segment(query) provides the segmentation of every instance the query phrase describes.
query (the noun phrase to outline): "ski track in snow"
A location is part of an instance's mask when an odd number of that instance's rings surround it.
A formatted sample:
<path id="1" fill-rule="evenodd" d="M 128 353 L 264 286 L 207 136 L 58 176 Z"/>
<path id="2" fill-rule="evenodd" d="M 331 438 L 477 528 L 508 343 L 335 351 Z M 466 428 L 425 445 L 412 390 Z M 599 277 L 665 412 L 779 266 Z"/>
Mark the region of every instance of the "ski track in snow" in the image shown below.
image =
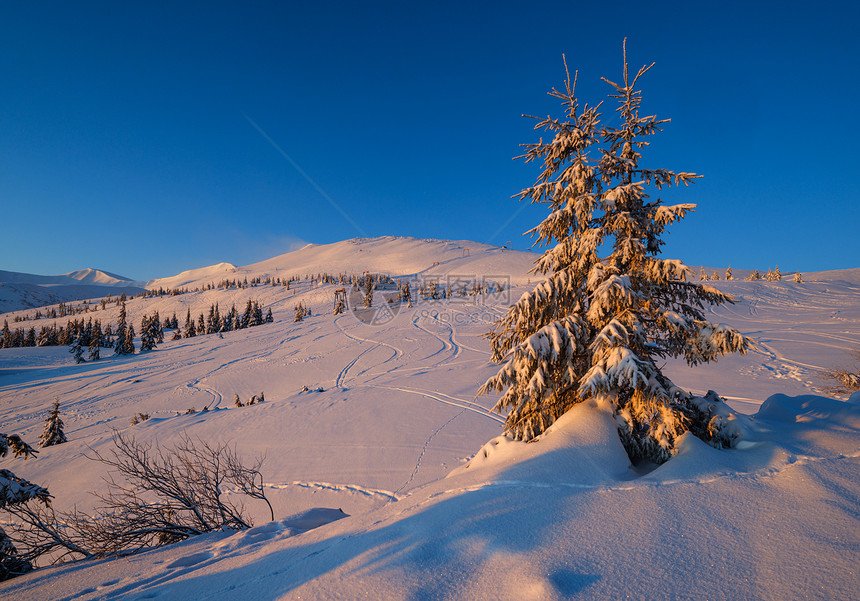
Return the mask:
<path id="1" fill-rule="evenodd" d="M 459 349 L 453 341 L 446 340 L 437 334 L 417 324 L 420 318 L 416 318 L 412 320 L 412 324 L 415 328 L 428 334 L 438 340 L 442 344 L 442 348 L 432 353 L 423 359 L 426 360 L 448 350 L 453 350 L 452 355 L 433 364 L 433 367 L 437 367 L 454 358 L 459 353 Z"/>
<path id="2" fill-rule="evenodd" d="M 400 387 L 377 385 L 371 387 L 409 393 L 419 395 L 441 403 L 454 406 L 466 411 L 471 411 L 480 415 L 486 417 L 499 423 L 504 424 L 505 420 L 479 404 L 456 397 L 435 391 L 427 391 L 411 389 Z"/>

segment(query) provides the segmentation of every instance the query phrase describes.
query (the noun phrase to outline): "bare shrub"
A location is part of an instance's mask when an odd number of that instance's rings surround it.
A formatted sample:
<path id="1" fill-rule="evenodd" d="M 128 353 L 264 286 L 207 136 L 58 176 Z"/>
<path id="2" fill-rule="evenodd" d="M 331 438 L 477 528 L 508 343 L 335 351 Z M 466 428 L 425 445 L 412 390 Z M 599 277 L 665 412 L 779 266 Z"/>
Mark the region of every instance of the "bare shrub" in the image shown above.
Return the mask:
<path id="1" fill-rule="evenodd" d="M 226 529 L 242 530 L 253 526 L 242 504 L 235 504 L 227 498 L 227 493 L 238 493 L 266 502 L 274 521 L 273 509 L 265 495 L 260 469 L 263 459 L 259 458 L 249 466 L 243 465 L 234 448 L 226 443 L 213 444 L 184 435 L 174 447 L 164 448 L 115 433 L 113 439 L 114 447 L 107 455 L 94 450 L 92 458 L 113 468 L 107 479 L 107 492 L 96 495 L 102 503 L 92 517 L 76 512 L 55 512 L 53 508 L 30 504 L 16 507 L 14 513 L 19 521 L 11 538 L 24 550 L 23 555 L 30 560 L 45 556 L 53 562 L 69 559 L 122 555 L 183 540 L 199 534 Z"/>
<path id="2" fill-rule="evenodd" d="M 856 364 L 852 367 L 824 369 L 820 373 L 820 378 L 827 383 L 821 388 L 830 394 L 839 395 L 847 395 L 860 390 L 860 349 L 849 351 Z"/>

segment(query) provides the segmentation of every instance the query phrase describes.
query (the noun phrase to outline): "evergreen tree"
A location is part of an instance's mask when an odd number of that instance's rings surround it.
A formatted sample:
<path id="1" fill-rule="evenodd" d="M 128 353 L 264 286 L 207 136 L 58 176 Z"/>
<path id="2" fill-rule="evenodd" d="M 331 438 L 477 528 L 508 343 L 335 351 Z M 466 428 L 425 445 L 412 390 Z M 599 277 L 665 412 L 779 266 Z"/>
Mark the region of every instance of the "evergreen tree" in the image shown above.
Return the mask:
<path id="1" fill-rule="evenodd" d="M 402 302 L 406 302 L 408 307 L 412 307 L 412 299 L 410 287 L 408 281 L 405 281 L 401 289 L 400 297 Z"/>
<path id="2" fill-rule="evenodd" d="M 143 352 L 156 348 L 157 331 L 153 323 L 155 318 L 150 316 L 144 315 L 141 321 L 141 344 L 140 351 Z"/>
<path id="3" fill-rule="evenodd" d="M 198 318 L 197 325 L 197 332 L 202 335 L 206 333 L 206 329 L 204 317 L 203 313 L 200 313 Z"/>
<path id="4" fill-rule="evenodd" d="M 17 505 L 21 505 L 30 501 L 37 500 L 49 506 L 51 496 L 47 489 L 31 483 L 6 469 L 0 469 L 0 510 Z M 32 564 L 18 555 L 17 550 L 5 531 L 0 526 L 0 582 L 24 573 L 32 569 Z M 26 459 L 34 456 L 38 453 L 34 448 L 21 440 L 19 436 L 0 433 L 0 457 L 5 457 L 10 449 L 15 457 L 22 457 Z"/>
<path id="5" fill-rule="evenodd" d="M 252 326 L 256 326 L 261 325 L 266 322 L 261 308 L 257 301 L 254 301 L 253 305 Z"/>
<path id="6" fill-rule="evenodd" d="M 253 313 L 253 308 L 252 303 L 250 299 L 248 299 L 245 310 L 242 316 L 241 321 L 241 328 L 246 328 L 250 326 L 251 321 Z"/>
<path id="7" fill-rule="evenodd" d="M 265 316 L 265 323 L 273 323 L 273 316 L 271 308 L 269 307 Z"/>
<path id="8" fill-rule="evenodd" d="M 668 357 L 683 357 L 690 366 L 717 359 L 721 354 L 746 351 L 750 341 L 733 329 L 706 321 L 704 306 L 732 302 L 730 297 L 714 289 L 687 281 L 693 272 L 679 261 L 658 258 L 664 229 L 696 207 L 691 204 L 668 206 L 649 198 L 645 186 L 665 187 L 690 183 L 697 174 L 639 167 L 642 149 L 666 121 L 640 115 L 641 93 L 634 85 L 650 67 L 643 67 L 630 80 L 625 53 L 622 85 L 605 80 L 615 91 L 609 96 L 618 101 L 619 126 L 600 125 L 598 107 L 580 106 L 569 76 L 564 91 L 552 90 L 551 95 L 562 100 L 567 119 L 540 118 L 536 128 L 551 131 L 552 140 L 526 145 L 525 161 L 542 160 L 544 168 L 535 185 L 522 191 L 519 197 L 548 205 L 550 215 L 531 232 L 538 246 L 548 247 L 533 269 L 547 278 L 532 291 L 525 293 L 489 333 L 493 361 L 503 363 L 499 371 L 483 385 L 479 393 L 503 392 L 494 410 L 507 413 L 506 431 L 521 441 L 533 439 L 573 406 L 589 399 L 615 412 L 622 442 L 632 460 L 666 461 L 674 451 L 677 438 L 688 430 L 717 446 L 732 444 L 732 433 L 710 415 L 720 401 L 715 394 L 699 400 L 682 391 L 663 374 L 658 364 Z M 595 166 L 588 152 L 599 145 L 600 159 Z M 612 251 L 606 258 L 597 255 L 602 247 Z"/>
<path id="9" fill-rule="evenodd" d="M 12 345 L 12 334 L 8 324 L 8 321 L 4 319 L 4 325 L 0 334 L 0 348 L 10 348 Z"/>
<path id="10" fill-rule="evenodd" d="M 75 334 L 74 338 L 70 347 L 69 351 L 73 356 L 76 364 L 79 364 L 85 362 L 83 355 L 82 334 Z"/>
<path id="11" fill-rule="evenodd" d="M 185 324 L 184 329 L 185 327 L 185 338 L 190 338 L 196 336 L 196 328 L 194 322 L 190 316 L 190 307 L 187 311 L 187 315 Z"/>
<path id="12" fill-rule="evenodd" d="M 373 298 L 373 280 L 372 275 L 368 273 L 365 277 L 364 286 L 364 293 L 365 291 L 363 302 L 365 308 L 369 308 L 372 306 Z"/>
<path id="13" fill-rule="evenodd" d="M 725 278 L 728 282 L 729 281 L 733 280 L 733 275 L 731 266 L 729 266 L 726 271 L 725 274 Z"/>
<path id="14" fill-rule="evenodd" d="M 802 275 L 799 271 L 794 274 L 793 281 L 796 283 L 803 283 Z"/>
<path id="15" fill-rule="evenodd" d="M 67 442 L 66 436 L 63 431 L 64 424 L 59 414 L 60 401 L 55 401 L 53 407 L 49 412 L 48 416 L 45 422 L 43 432 L 40 438 L 40 444 L 43 448 Z"/>
<path id="16" fill-rule="evenodd" d="M 130 324 L 128 327 L 128 333 L 126 339 L 126 354 L 134 354 L 135 352 L 134 339 L 136 335 L 133 325 Z"/>
<path id="17" fill-rule="evenodd" d="M 96 320 L 94 323 L 93 332 L 89 348 L 89 355 L 88 357 L 90 361 L 95 361 L 100 359 L 100 349 L 103 343 L 103 336 L 100 321 Z"/>
<path id="18" fill-rule="evenodd" d="M 222 331 L 223 327 L 222 320 L 220 315 L 218 303 L 216 303 L 214 307 L 213 320 L 213 331 L 218 332 Z"/>
<path id="19" fill-rule="evenodd" d="M 156 343 L 162 343 L 164 340 L 164 332 L 159 313 L 155 311 L 151 324 L 152 330 L 151 335 Z"/>
<path id="20" fill-rule="evenodd" d="M 749 280 L 752 281 L 756 281 L 761 280 L 761 276 L 759 270 L 755 269 L 750 273 Z"/>
<path id="21" fill-rule="evenodd" d="M 119 322 L 117 329 L 117 335 L 114 347 L 114 353 L 118 355 L 134 354 L 133 336 L 133 328 L 130 328 L 127 322 L 126 304 L 123 302 L 120 309 Z"/>

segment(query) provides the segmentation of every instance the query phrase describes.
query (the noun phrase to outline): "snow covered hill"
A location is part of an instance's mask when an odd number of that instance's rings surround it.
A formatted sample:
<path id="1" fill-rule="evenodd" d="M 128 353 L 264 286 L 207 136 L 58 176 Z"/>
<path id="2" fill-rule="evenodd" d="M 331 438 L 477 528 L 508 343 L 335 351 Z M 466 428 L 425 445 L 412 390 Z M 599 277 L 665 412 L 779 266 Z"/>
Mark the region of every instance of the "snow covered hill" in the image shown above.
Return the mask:
<path id="1" fill-rule="evenodd" d="M 89 561 L 41 570 L 0 584 L 0 598 L 29 600 L 156 599 L 183 601 L 203 599 L 659 599 L 854 599 L 860 584 L 855 554 L 860 545 L 860 400 L 823 398 L 818 370 L 846 362 L 848 350 L 860 347 L 860 285 L 847 282 L 712 282 L 739 301 L 714 311 L 712 320 L 726 322 L 759 341 L 750 353 L 693 369 L 673 363 L 666 370 L 680 386 L 699 392 L 714 388 L 739 410 L 744 439 L 737 449 L 720 452 L 688 436 L 677 457 L 648 474 L 631 469 L 609 414 L 584 404 L 564 417 L 536 443 L 523 444 L 501 437 L 502 418 L 489 411 L 496 399 L 473 396 L 493 371 L 484 335 L 506 306 L 526 290 L 531 254 L 466 243 L 388 238 L 311 247 L 251 266 L 200 273 L 188 278 L 188 286 L 266 274 L 281 277 L 326 271 L 386 271 L 393 274 L 521 273 L 522 285 L 501 293 L 396 306 L 387 319 L 370 326 L 351 312 L 331 316 L 334 285 L 302 280 L 291 285 L 201 290 L 173 296 L 131 299 L 126 306 L 132 324 L 156 310 L 163 316 L 206 313 L 211 305 L 243 307 L 250 298 L 273 310 L 274 323 L 231 332 L 166 341 L 151 352 L 75 365 L 67 347 L 0 349 L 0 430 L 36 443 L 48 408 L 58 398 L 69 443 L 42 449 L 35 460 L 0 458 L 0 466 L 50 488 L 57 508 L 90 511 L 97 503 L 91 493 L 102 490 L 106 468 L 85 456 L 110 450 L 113 431 L 170 446 L 184 434 L 207 440 L 232 440 L 242 456 L 266 455 L 263 473 L 276 520 L 262 503 L 248 502 L 255 529 L 212 534 L 121 560 Z M 86 316 L 116 324 L 118 307 L 90 305 Z M 233 394 L 245 400 L 264 391 L 265 403 L 236 408 Z M 295 323 L 293 307 L 301 301 L 313 315 Z M 149 413 L 151 419 L 130 426 L 136 413 Z M 401 257 L 381 252 L 403 247 Z M 16 325 L 41 327 L 41 320 Z"/>
<path id="2" fill-rule="evenodd" d="M 139 282 L 100 270 L 85 269 L 58 276 L 48 276 L 0 270 L 0 314 L 23 309 L 34 308 L 65 302 L 104 297 L 110 295 L 117 296 L 123 293 L 134 295 L 143 291 L 144 282 Z"/>
<path id="3" fill-rule="evenodd" d="M 247 266 L 237 267 L 224 263 L 186 272 L 172 277 L 152 280 L 146 284 L 149 289 L 204 286 L 225 278 L 238 279 L 260 277 L 285 278 L 325 273 L 334 274 L 360 274 L 364 272 L 381 273 L 393 276 L 456 276 L 475 277 L 496 275 L 511 279 L 514 284 L 524 283 L 536 277 L 528 273 L 538 255 L 470 241 L 453 241 L 387 236 L 378 238 L 358 238 L 325 245 L 310 244 L 298 250 Z"/>
<path id="4" fill-rule="evenodd" d="M 138 282 L 127 278 L 96 269 L 88 268 L 57 276 L 49 276 L 0 270 L 0 282 L 5 283 L 25 284 L 45 286 L 77 285 L 84 284 L 106 286 L 131 287 L 139 286 L 143 282 Z"/>

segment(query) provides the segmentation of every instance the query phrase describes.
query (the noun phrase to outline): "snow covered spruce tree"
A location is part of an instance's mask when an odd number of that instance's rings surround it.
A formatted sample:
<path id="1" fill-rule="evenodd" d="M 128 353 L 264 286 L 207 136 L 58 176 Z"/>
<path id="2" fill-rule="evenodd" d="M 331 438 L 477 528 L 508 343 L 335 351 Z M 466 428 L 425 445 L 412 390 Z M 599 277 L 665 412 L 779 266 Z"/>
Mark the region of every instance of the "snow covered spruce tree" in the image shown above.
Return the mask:
<path id="1" fill-rule="evenodd" d="M 46 505 L 50 504 L 50 495 L 48 490 L 17 476 L 11 471 L 4 469 L 0 469 L 0 510 L 7 510 L 13 506 L 20 505 L 36 500 L 40 501 Z M 26 572 L 32 569 L 32 564 L 26 559 L 21 557 L 8 535 L 0 527 L 0 582 Z M 21 440 L 19 436 L 0 433 L 0 457 L 5 457 L 11 448 L 14 456 L 27 458 L 36 456 L 37 451 Z"/>
<path id="2" fill-rule="evenodd" d="M 123 302 L 120 309 L 119 320 L 117 331 L 117 338 L 114 347 L 114 355 L 125 355 L 134 354 L 135 349 L 133 341 L 134 335 L 133 326 L 129 326 L 127 322 L 127 315 L 125 302 Z"/>
<path id="3" fill-rule="evenodd" d="M 63 431 L 64 424 L 59 414 L 60 401 L 55 401 L 52 408 L 49 412 L 44 425 L 43 432 L 40 438 L 40 445 L 43 447 L 51 446 L 68 442 Z"/>
<path id="4" fill-rule="evenodd" d="M 542 161 L 543 169 L 535 184 L 519 193 L 519 198 L 549 205 L 549 217 L 529 232 L 538 247 L 549 247 L 535 263 L 534 272 L 546 278 L 518 300 L 488 333 L 494 361 L 503 365 L 481 388 L 478 394 L 503 393 L 494 410 L 507 413 L 506 431 L 518 440 L 532 440 L 577 403 L 592 399 L 615 413 L 622 442 L 632 460 L 666 461 L 673 454 L 677 438 L 688 430 L 715 446 L 731 446 L 734 434 L 724 418 L 728 411 L 714 392 L 698 399 L 677 388 L 662 372 L 657 362 L 669 357 L 682 357 L 691 365 L 714 360 L 726 353 L 745 352 L 751 341 L 727 326 L 708 323 L 703 310 L 706 305 L 732 302 L 732 298 L 708 286 L 687 280 L 694 273 L 679 261 L 658 258 L 665 228 L 696 207 L 692 204 L 666 206 L 646 193 L 646 186 L 658 189 L 691 182 L 698 174 L 640 167 L 641 152 L 667 120 L 640 115 L 641 93 L 634 86 L 653 65 L 643 67 L 629 78 L 625 44 L 622 83 L 605 80 L 613 88 L 609 96 L 617 102 L 618 127 L 600 125 L 598 106 L 580 105 L 568 72 L 564 90 L 549 93 L 562 101 L 567 119 L 539 118 L 535 129 L 550 131 L 553 139 L 525 145 L 524 161 Z M 596 148 L 599 153 L 596 164 L 590 153 Z"/>

